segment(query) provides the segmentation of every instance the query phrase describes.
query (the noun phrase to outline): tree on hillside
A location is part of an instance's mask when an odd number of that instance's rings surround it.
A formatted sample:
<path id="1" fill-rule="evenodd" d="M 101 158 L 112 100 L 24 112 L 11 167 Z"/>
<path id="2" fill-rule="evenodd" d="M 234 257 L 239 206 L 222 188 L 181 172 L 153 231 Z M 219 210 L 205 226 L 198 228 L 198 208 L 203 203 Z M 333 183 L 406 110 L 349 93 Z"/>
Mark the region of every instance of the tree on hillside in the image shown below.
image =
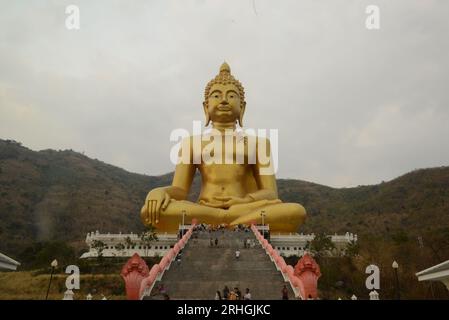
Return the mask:
<path id="1" fill-rule="evenodd" d="M 115 249 L 118 251 L 119 255 L 120 256 L 121 256 L 124 249 L 125 249 L 125 245 L 123 243 L 119 243 L 115 245 Z"/>
<path id="2" fill-rule="evenodd" d="M 428 234 L 424 237 L 423 236 L 424 241 L 423 245 L 429 248 L 436 262 L 442 262 L 449 258 L 449 228 L 443 228 L 445 229 L 436 230 L 432 233 Z"/>
<path id="3" fill-rule="evenodd" d="M 350 241 L 347 245 L 345 249 L 345 254 L 350 257 L 354 257 L 358 255 L 359 253 L 360 247 L 358 243 L 354 241 Z"/>
<path id="4" fill-rule="evenodd" d="M 125 242 L 128 249 L 133 249 L 135 245 L 135 244 L 131 239 L 129 236 L 125 238 Z"/>
<path id="5" fill-rule="evenodd" d="M 76 257 L 75 250 L 70 246 L 66 243 L 61 241 L 48 241 L 46 242 L 38 242 L 26 248 L 20 253 L 18 257 L 22 264 L 22 268 L 26 269 L 33 268 L 37 268 L 48 267 L 52 260 L 57 259 L 61 267 L 67 264 L 72 264 Z"/>
<path id="6" fill-rule="evenodd" d="M 157 232 L 156 234 L 156 229 L 154 226 L 150 226 L 148 230 L 144 232 L 140 235 L 140 238 L 145 249 L 145 256 L 148 256 L 148 249 L 152 242 L 157 241 L 158 241 Z"/>
<path id="7" fill-rule="evenodd" d="M 105 243 L 99 240 L 93 240 L 92 247 L 93 248 L 95 249 L 99 258 L 102 258 L 103 250 L 104 250 L 106 246 Z"/>
<path id="8" fill-rule="evenodd" d="M 310 250 L 314 255 L 318 256 L 322 256 L 331 255 L 332 253 L 336 248 L 330 237 L 325 235 L 326 234 L 319 234 L 315 236 L 315 237 L 312 241 L 308 242 L 306 246 L 306 249 Z"/>
<path id="9" fill-rule="evenodd" d="M 401 245 L 409 241 L 409 237 L 406 231 L 402 230 L 399 230 L 399 231 L 392 235 L 392 239 L 397 245 Z"/>

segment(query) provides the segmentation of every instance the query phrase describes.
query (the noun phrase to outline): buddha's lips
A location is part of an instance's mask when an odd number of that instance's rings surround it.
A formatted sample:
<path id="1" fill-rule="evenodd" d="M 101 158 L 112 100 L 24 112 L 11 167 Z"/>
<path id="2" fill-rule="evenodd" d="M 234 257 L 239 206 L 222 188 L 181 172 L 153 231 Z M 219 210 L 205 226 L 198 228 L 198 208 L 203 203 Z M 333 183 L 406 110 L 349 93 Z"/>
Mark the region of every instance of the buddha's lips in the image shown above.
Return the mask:
<path id="1" fill-rule="evenodd" d="M 233 109 L 229 107 L 218 107 L 217 109 L 220 111 L 230 111 Z"/>

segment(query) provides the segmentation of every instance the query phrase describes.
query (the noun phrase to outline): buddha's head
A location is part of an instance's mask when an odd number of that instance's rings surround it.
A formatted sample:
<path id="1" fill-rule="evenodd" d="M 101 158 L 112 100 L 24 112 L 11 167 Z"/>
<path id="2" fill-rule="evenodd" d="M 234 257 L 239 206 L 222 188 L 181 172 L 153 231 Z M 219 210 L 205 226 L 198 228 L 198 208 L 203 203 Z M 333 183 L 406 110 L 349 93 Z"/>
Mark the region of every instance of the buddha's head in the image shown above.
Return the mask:
<path id="1" fill-rule="evenodd" d="M 219 74 L 207 84 L 205 91 L 205 100 L 203 103 L 204 110 L 206 118 L 206 126 L 211 122 L 226 123 L 233 123 L 238 122 L 241 127 L 244 123 L 242 122 L 246 104 L 244 97 L 244 89 L 240 82 L 232 76 L 229 65 L 226 62 L 221 65 Z"/>

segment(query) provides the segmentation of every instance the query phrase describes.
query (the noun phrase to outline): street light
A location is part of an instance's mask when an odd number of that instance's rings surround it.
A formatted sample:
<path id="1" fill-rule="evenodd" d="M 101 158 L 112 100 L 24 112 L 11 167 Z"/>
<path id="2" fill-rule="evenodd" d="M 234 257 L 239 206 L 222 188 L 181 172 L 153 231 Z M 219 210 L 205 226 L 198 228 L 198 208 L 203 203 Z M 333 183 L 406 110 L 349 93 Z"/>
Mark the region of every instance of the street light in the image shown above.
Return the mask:
<path id="1" fill-rule="evenodd" d="M 264 218 L 266 215 L 264 210 L 262 210 L 260 214 L 262 218 L 262 228 L 263 236 L 265 239 L 265 233 L 264 222 Z"/>
<path id="2" fill-rule="evenodd" d="M 74 294 L 72 290 L 69 289 L 65 291 L 64 295 L 63 300 L 74 300 L 73 298 Z"/>
<path id="3" fill-rule="evenodd" d="M 51 275 L 47 291 L 46 296 L 46 301 L 48 298 L 48 296 L 52 280 L 52 278 L 55 268 L 57 268 L 58 264 L 57 260 L 56 259 L 51 262 Z"/>
<path id="4" fill-rule="evenodd" d="M 182 210 L 182 236 L 184 236 L 184 231 L 185 219 L 186 211 L 184 210 Z"/>
<path id="5" fill-rule="evenodd" d="M 375 290 L 371 291 L 369 294 L 370 300 L 379 300 L 379 295 L 377 291 Z"/>
<path id="6" fill-rule="evenodd" d="M 392 266 L 393 270 L 394 268 L 395 276 L 395 281 L 396 295 L 396 299 L 399 300 L 400 300 L 400 291 L 399 286 L 398 269 L 399 265 L 398 264 L 396 261 L 393 261 Z"/>

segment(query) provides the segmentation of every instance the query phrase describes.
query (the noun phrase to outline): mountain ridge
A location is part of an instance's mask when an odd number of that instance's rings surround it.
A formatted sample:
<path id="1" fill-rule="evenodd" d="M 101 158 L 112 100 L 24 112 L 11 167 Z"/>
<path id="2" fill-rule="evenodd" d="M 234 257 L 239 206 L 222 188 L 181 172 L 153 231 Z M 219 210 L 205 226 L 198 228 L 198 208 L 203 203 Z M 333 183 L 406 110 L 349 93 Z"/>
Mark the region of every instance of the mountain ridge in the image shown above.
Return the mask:
<path id="1" fill-rule="evenodd" d="M 152 176 L 133 173 L 71 150 L 56 151 L 51 149 L 33 151 L 13 140 L 0 140 L 0 250 L 19 250 L 35 241 L 58 240 L 66 241 L 81 246 L 87 232 L 98 230 L 105 232 L 139 232 L 145 230 L 139 219 L 140 208 L 148 191 L 153 188 L 170 184 L 174 172 L 158 176 Z M 308 210 L 308 219 L 299 232 L 315 232 L 340 233 L 348 231 L 365 235 L 387 237 L 406 231 L 411 237 L 427 232 L 449 228 L 449 167 L 418 169 L 383 183 L 346 188 L 336 188 L 297 179 L 277 179 L 280 200 L 301 203 Z M 200 180 L 198 174 L 193 183 L 189 199 L 194 201 L 199 194 Z"/>

